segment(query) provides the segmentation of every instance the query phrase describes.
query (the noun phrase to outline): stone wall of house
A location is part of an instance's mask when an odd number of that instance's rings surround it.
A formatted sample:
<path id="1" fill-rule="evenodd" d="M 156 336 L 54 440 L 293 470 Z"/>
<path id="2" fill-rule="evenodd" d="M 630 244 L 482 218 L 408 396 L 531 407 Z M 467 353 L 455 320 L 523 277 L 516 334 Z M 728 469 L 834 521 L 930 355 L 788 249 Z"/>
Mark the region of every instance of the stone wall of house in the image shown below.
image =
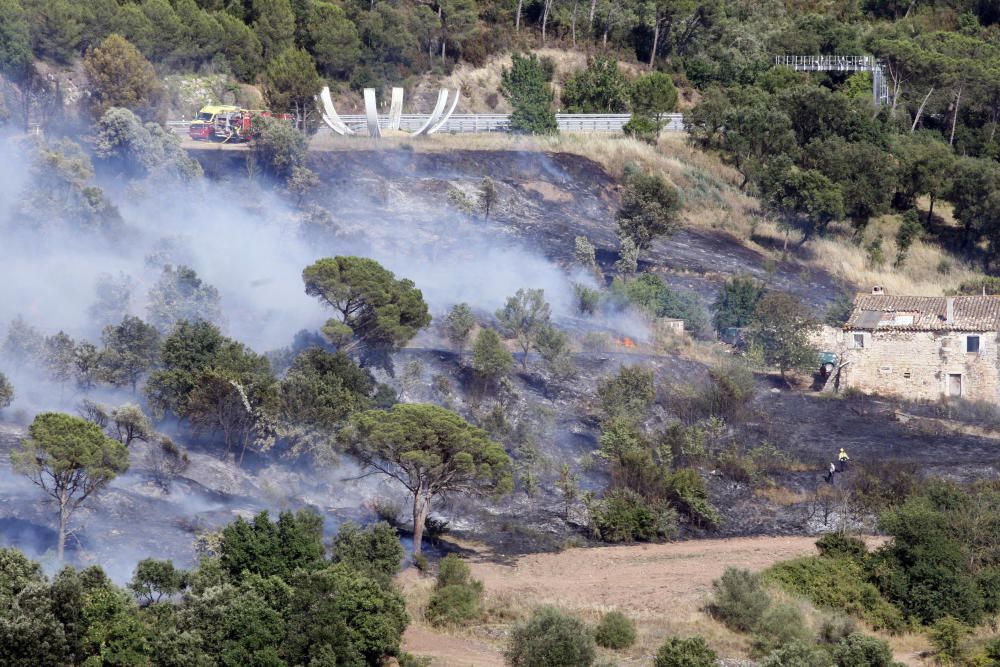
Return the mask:
<path id="1" fill-rule="evenodd" d="M 916 332 L 887 330 L 872 332 L 843 331 L 839 347 L 842 362 L 851 362 L 841 369 L 839 384 L 841 390 L 850 387 L 869 393 L 898 396 L 909 399 L 935 400 L 949 393 L 949 374 L 960 374 L 962 396 L 967 399 L 997 402 L 1000 398 L 1000 361 L 997 332 L 989 332 L 968 334 L 963 332 Z M 979 353 L 966 353 L 966 339 L 967 335 L 978 335 L 980 339 Z M 863 334 L 864 348 L 856 348 L 853 341 L 854 334 Z"/>

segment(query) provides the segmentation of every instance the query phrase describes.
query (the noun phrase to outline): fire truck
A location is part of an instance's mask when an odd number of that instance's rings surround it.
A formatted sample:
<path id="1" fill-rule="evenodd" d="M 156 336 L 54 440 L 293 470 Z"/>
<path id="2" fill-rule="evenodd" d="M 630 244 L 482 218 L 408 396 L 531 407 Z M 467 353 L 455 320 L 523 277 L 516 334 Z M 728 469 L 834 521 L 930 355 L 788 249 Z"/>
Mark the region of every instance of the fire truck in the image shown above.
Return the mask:
<path id="1" fill-rule="evenodd" d="M 222 105 L 209 105 L 202 108 L 190 125 L 188 131 L 190 139 L 208 141 L 216 141 L 224 143 L 236 143 L 248 141 L 252 138 L 252 119 L 253 115 L 276 118 L 287 121 L 293 121 L 294 117 L 290 114 L 273 114 L 268 111 L 249 110 L 234 106 Z"/>

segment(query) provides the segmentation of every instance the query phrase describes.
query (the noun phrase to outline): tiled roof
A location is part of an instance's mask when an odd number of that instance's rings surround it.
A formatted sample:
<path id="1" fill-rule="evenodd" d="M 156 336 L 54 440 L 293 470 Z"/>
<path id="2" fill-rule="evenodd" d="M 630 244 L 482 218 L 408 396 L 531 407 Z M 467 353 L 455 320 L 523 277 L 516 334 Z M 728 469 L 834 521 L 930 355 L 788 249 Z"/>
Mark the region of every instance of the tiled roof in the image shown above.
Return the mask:
<path id="1" fill-rule="evenodd" d="M 931 297 L 876 295 L 861 294 L 855 299 L 853 312 L 845 325 L 845 329 L 866 330 L 898 330 L 921 331 L 939 330 L 976 331 L 1000 331 L 1000 296 L 977 296 Z M 947 322 L 947 298 L 953 299 L 953 322 Z"/>

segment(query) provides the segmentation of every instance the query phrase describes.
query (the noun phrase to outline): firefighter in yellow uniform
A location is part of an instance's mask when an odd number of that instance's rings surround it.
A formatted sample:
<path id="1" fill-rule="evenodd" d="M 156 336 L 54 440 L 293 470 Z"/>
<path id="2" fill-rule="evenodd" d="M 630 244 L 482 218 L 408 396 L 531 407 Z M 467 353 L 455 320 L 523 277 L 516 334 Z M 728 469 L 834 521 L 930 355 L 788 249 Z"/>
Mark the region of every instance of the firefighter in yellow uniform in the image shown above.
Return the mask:
<path id="1" fill-rule="evenodd" d="M 848 464 L 850 458 L 846 452 L 844 448 L 840 448 L 838 456 L 839 472 L 846 472 Z"/>

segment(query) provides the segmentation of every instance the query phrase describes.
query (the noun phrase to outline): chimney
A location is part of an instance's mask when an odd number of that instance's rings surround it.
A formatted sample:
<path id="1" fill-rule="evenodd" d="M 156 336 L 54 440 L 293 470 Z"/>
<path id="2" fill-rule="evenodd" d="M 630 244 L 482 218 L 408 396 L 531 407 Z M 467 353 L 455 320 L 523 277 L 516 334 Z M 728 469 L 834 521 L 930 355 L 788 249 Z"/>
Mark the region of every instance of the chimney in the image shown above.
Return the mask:
<path id="1" fill-rule="evenodd" d="M 946 324 L 954 324 L 954 297 L 946 297 Z"/>
<path id="2" fill-rule="evenodd" d="M 882 295 L 884 294 L 884 290 L 883 286 L 879 285 L 874 285 L 871 290 L 871 294 L 874 295 Z"/>

